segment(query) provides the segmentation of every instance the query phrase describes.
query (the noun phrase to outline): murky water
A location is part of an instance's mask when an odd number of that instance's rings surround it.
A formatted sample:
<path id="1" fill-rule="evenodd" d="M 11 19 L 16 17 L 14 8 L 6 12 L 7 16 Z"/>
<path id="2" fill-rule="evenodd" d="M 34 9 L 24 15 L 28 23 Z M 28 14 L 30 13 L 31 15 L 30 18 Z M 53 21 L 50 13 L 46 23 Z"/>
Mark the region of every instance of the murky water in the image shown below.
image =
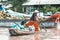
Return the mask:
<path id="1" fill-rule="evenodd" d="M 46 29 L 49 31 L 46 32 L 42 30 L 41 33 L 37 33 L 28 35 L 24 35 L 16 36 L 10 36 L 9 32 L 7 28 L 0 28 L 0 40 L 60 40 L 60 33 L 59 35 L 60 31 L 55 31 L 51 29 Z M 53 32 L 52 33 L 52 31 L 53 31 Z M 57 33 L 56 34 L 56 32 L 57 32 Z"/>
<path id="2" fill-rule="evenodd" d="M 0 35 L 0 40 L 9 40 L 9 36 L 5 35 Z"/>

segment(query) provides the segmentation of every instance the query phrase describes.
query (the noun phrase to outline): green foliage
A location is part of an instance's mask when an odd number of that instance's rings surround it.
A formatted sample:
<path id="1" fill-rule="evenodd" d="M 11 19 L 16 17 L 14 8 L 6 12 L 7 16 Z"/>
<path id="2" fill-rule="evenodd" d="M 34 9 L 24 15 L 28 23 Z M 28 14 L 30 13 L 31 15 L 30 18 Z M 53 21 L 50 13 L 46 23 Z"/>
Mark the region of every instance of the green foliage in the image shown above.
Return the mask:
<path id="1" fill-rule="evenodd" d="M 48 12 L 52 12 L 53 14 L 58 11 L 56 7 L 53 7 L 49 5 L 45 5 L 42 9 L 42 10 L 44 13 Z"/>
<path id="2" fill-rule="evenodd" d="M 50 7 L 51 9 L 50 5 L 45 5 L 42 9 L 42 10 L 45 14 L 46 12 L 50 11 Z"/>
<path id="3" fill-rule="evenodd" d="M 57 8 L 55 7 L 51 7 L 51 9 L 50 9 L 53 14 L 56 12 L 57 12 Z"/>
<path id="4" fill-rule="evenodd" d="M 22 4 L 28 0 L 15 0 L 12 2 L 13 6 L 11 9 L 16 10 L 13 8 L 16 8 L 17 12 L 22 12 L 22 6 L 23 8 Z"/>
<path id="5" fill-rule="evenodd" d="M 59 8 L 58 6 L 57 11 L 60 11 L 60 7 Z"/>

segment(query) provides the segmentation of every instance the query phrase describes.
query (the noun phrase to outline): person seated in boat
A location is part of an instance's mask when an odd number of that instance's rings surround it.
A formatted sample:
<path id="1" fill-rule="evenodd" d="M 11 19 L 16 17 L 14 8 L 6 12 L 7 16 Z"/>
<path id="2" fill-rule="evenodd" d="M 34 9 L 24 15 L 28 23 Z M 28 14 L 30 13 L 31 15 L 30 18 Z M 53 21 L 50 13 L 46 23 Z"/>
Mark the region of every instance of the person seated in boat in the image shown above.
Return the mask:
<path id="1" fill-rule="evenodd" d="M 25 26 L 24 31 L 23 30 L 17 30 L 17 31 L 15 31 L 16 29 L 14 29 L 14 28 L 16 28 L 16 25 L 15 26 L 13 26 L 13 29 L 9 29 L 9 32 L 11 35 L 23 34 L 24 33 L 24 34 L 32 34 L 32 33 L 35 33 L 35 31 L 39 31 L 41 29 L 39 28 L 39 20 L 37 16 L 37 13 L 38 11 L 36 10 L 34 12 L 31 18 L 28 20 L 28 22 L 24 23 L 21 24 Z M 19 25 L 17 27 L 19 27 Z M 25 28 L 27 28 L 27 29 L 25 29 Z M 28 30 L 27 32 L 26 30 Z M 16 24 L 16 23 L 15 24 Z M 33 30 L 33 31 L 32 31 Z"/>
<path id="2" fill-rule="evenodd" d="M 58 13 L 55 13 L 48 18 L 49 19 L 43 20 L 45 21 L 50 20 L 51 22 L 55 22 L 57 27 L 57 29 L 59 29 L 60 31 L 60 12 L 56 12 Z"/>
<path id="3" fill-rule="evenodd" d="M 56 23 L 60 21 L 59 18 L 60 20 L 60 12 L 58 12 L 54 14 L 49 17 L 49 18 L 43 21 L 51 20 L 51 21 Z"/>
<path id="4" fill-rule="evenodd" d="M 30 28 L 28 27 L 32 28 L 36 29 L 33 31 L 39 31 L 40 27 L 39 29 L 39 20 L 37 16 L 37 12 L 39 11 L 35 10 L 32 16 L 28 22 L 26 24 L 25 22 L 25 27 Z"/>

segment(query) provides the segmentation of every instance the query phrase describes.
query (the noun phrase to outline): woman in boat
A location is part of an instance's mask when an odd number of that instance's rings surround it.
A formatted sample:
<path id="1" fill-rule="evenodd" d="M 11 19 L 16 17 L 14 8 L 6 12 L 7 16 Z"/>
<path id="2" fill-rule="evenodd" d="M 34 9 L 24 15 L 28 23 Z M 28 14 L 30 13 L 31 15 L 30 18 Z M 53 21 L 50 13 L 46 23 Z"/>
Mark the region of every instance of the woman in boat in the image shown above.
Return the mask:
<path id="1" fill-rule="evenodd" d="M 36 9 L 33 14 L 29 21 L 25 24 L 25 27 L 28 27 L 29 28 L 29 26 L 32 26 L 32 28 L 34 27 L 35 28 L 35 31 L 39 31 L 39 20 L 38 20 L 37 13 L 38 11 Z M 32 25 L 33 25 L 33 26 Z"/>
<path id="2" fill-rule="evenodd" d="M 37 12 L 39 11 L 35 10 L 32 16 L 28 22 L 24 24 L 23 25 L 27 28 L 31 27 L 29 28 L 31 28 L 32 25 L 32 29 L 34 26 L 35 30 L 33 31 L 27 31 L 17 30 L 17 32 L 15 28 L 15 30 L 13 29 L 9 29 L 10 34 L 14 36 L 14 35 L 25 34 L 31 34 L 35 32 L 35 31 L 39 31 L 40 27 L 39 29 L 39 21 L 37 16 Z M 29 29 L 28 28 L 28 30 L 29 30 Z"/>
<path id="3" fill-rule="evenodd" d="M 48 19 L 44 20 L 45 21 L 50 20 L 51 22 L 55 22 L 57 27 L 57 29 L 59 29 L 60 31 L 60 12 L 58 12 L 54 14 L 49 17 Z"/>
<path id="4" fill-rule="evenodd" d="M 60 12 L 55 13 L 54 15 L 50 16 L 50 19 L 56 19 L 54 21 L 56 24 L 58 30 L 60 30 Z"/>

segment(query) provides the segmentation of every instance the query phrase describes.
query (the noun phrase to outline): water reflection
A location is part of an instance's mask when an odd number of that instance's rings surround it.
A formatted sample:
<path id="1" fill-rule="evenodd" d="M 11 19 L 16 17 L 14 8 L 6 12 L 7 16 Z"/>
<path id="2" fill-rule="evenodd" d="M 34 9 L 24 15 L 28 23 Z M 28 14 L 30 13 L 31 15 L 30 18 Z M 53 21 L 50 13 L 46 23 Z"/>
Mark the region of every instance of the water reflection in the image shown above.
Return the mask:
<path id="1" fill-rule="evenodd" d="M 10 37 L 10 40 L 34 40 L 34 36 L 32 35 L 24 35 L 22 36 L 18 36 Z"/>
<path id="2" fill-rule="evenodd" d="M 60 30 L 55 30 L 57 29 L 53 30 L 54 29 L 48 29 L 47 32 L 43 32 L 32 34 L 28 35 L 24 35 L 14 36 L 10 36 L 9 33 L 8 29 L 1 29 L 0 27 L 0 40 L 49 40 L 49 39 L 53 40 L 57 39 L 55 40 L 60 40 L 60 33 L 59 35 L 60 31 Z M 53 33 L 53 31 L 54 31 L 54 32 Z"/>
<path id="3" fill-rule="evenodd" d="M 26 35 L 14 36 L 9 36 L 4 34 L 0 35 L 0 40 L 41 40 L 41 38 L 42 34 L 41 36 L 39 32 L 38 34 Z"/>
<path id="4" fill-rule="evenodd" d="M 2 29 L 4 28 L 0 29 L 0 40 L 39 40 L 40 37 L 39 34 L 34 34 L 26 35 L 14 36 L 10 36 L 8 29 Z"/>
<path id="5" fill-rule="evenodd" d="M 40 40 L 40 36 L 37 34 L 33 35 L 29 35 L 19 36 L 10 36 L 4 35 L 0 35 L 0 40 Z"/>
<path id="6" fill-rule="evenodd" d="M 40 35 L 39 34 L 35 34 L 34 36 L 34 40 L 40 40 Z"/>

